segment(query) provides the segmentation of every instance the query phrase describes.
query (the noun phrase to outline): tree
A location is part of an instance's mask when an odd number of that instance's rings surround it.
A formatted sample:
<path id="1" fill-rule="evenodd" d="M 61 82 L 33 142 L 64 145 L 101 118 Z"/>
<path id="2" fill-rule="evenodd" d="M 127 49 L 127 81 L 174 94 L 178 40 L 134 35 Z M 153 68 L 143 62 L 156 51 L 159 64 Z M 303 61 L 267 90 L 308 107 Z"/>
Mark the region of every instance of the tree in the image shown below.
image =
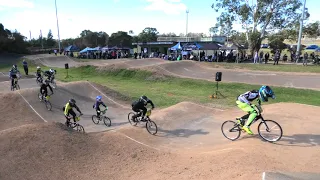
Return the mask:
<path id="1" fill-rule="evenodd" d="M 246 47 L 248 46 L 248 43 L 246 37 L 246 33 L 238 32 L 237 31 L 233 31 L 231 36 L 230 37 L 230 41 L 231 41 L 238 44 L 243 45 Z"/>
<path id="2" fill-rule="evenodd" d="M 132 45 L 132 38 L 133 40 L 132 36 L 128 35 L 128 33 L 127 32 L 119 31 L 115 33 L 112 33 L 110 37 L 109 36 L 109 40 L 108 45 L 112 46 L 127 47 L 131 47 Z"/>
<path id="3" fill-rule="evenodd" d="M 139 40 L 143 42 L 148 42 L 157 41 L 157 38 L 159 33 L 156 28 L 148 27 L 147 27 L 137 36 L 139 36 Z"/>
<path id="4" fill-rule="evenodd" d="M 271 51 L 271 53 L 275 53 L 278 49 L 280 52 L 287 48 L 287 46 L 284 42 L 285 38 L 283 37 L 281 33 L 277 34 L 275 34 L 268 37 L 269 44 Z"/>
<path id="5" fill-rule="evenodd" d="M 164 33 L 157 36 L 159 37 L 177 37 L 177 35 L 175 33 L 171 32 L 169 33 Z"/>
<path id="6" fill-rule="evenodd" d="M 21 53 L 28 53 L 27 47 L 28 45 L 26 42 L 26 37 L 25 37 L 18 32 L 17 30 L 13 31 L 11 31 L 7 29 L 4 28 L 3 24 L 0 23 L 0 52 L 4 52 Z"/>
<path id="7" fill-rule="evenodd" d="M 320 34 L 319 25 L 320 27 L 320 23 L 319 21 L 315 21 L 317 22 L 307 24 L 304 29 L 303 32 L 303 34 L 310 38 L 315 38 L 319 36 Z"/>
<path id="8" fill-rule="evenodd" d="M 234 23 L 241 23 L 243 28 L 246 30 L 247 36 L 249 41 L 249 45 L 252 53 L 255 51 L 259 51 L 262 41 L 265 37 L 267 31 L 271 31 L 280 30 L 291 26 L 295 24 L 299 19 L 301 14 L 298 12 L 302 4 L 300 0 L 256 0 L 257 3 L 249 4 L 250 1 L 244 0 L 216 0 L 217 2 L 215 6 L 213 3 L 212 7 L 217 11 L 221 10 L 223 11 L 218 18 L 218 22 L 223 22 L 227 24 L 231 21 L 231 25 Z M 248 31 L 251 26 L 252 30 Z M 307 18 L 309 15 L 307 12 Z"/>
<path id="9" fill-rule="evenodd" d="M 54 47 L 56 44 L 56 42 L 53 38 L 52 32 L 51 29 L 50 29 L 47 35 L 46 42 L 46 47 Z"/>
<path id="10" fill-rule="evenodd" d="M 213 27 L 210 27 L 209 30 L 210 35 L 213 36 L 217 35 L 218 31 L 219 31 L 217 26 Z"/>

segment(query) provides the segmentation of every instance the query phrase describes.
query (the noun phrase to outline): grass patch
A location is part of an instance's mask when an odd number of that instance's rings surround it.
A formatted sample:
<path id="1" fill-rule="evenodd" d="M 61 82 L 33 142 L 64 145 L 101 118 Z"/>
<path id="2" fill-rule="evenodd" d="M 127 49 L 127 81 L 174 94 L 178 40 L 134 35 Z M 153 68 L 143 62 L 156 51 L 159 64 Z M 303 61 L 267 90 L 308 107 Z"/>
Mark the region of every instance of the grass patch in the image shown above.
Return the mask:
<path id="1" fill-rule="evenodd" d="M 310 73 L 320 73 L 320 67 L 318 66 L 305 66 L 297 65 L 281 64 L 277 65 L 269 64 L 257 64 L 239 63 L 240 64 L 232 63 L 215 63 L 205 62 L 206 64 L 215 68 L 235 69 L 257 70 L 263 71 L 267 71 L 286 72 L 291 72 Z"/>
<path id="2" fill-rule="evenodd" d="M 209 103 L 219 107 L 226 107 L 235 106 L 235 100 L 238 95 L 246 91 L 259 88 L 261 86 L 236 83 L 219 83 L 219 89 L 226 98 L 222 99 L 210 99 L 209 96 L 213 94 L 215 90 L 215 83 L 201 80 L 186 79 L 166 76 L 161 78 L 158 77 L 152 78 L 154 76 L 151 72 L 120 69 L 112 71 L 100 71 L 92 66 L 82 66 L 84 67 L 73 68 L 69 69 L 69 78 L 65 78 L 67 72 L 63 69 L 58 69 L 57 78 L 62 81 L 68 82 L 72 81 L 87 80 L 104 85 L 129 97 L 134 100 L 144 94 L 151 98 L 155 103 L 157 107 L 167 107 L 183 101 L 190 101 L 198 103 Z M 272 100 L 268 103 L 285 102 L 293 102 L 305 104 L 315 105 L 319 106 L 318 98 L 314 97 L 320 97 L 320 91 L 305 90 L 290 88 L 285 88 L 273 87 L 274 90 L 277 96 L 277 100 Z"/>

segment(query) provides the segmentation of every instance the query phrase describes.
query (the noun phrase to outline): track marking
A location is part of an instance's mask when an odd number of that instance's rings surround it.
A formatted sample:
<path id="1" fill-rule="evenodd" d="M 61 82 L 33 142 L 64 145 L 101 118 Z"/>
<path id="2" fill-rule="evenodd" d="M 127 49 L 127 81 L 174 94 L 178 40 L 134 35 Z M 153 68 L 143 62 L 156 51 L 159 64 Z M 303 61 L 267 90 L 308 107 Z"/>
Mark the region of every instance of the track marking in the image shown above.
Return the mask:
<path id="1" fill-rule="evenodd" d="M 44 122 L 49 122 L 43 118 L 32 106 L 25 98 L 19 91 L 17 91 L 18 93 L 30 107 Z"/>
<path id="2" fill-rule="evenodd" d="M 266 173 L 264 171 L 262 174 L 262 180 L 265 180 Z"/>
<path id="3" fill-rule="evenodd" d="M 0 72 L 3 76 L 7 76 L 2 72 Z"/>
<path id="4" fill-rule="evenodd" d="M 199 154 L 205 154 L 214 153 L 227 151 L 236 150 L 244 150 L 244 148 L 226 148 L 224 149 L 216 150 L 203 152 Z"/>
<path id="5" fill-rule="evenodd" d="M 124 108 L 129 109 L 130 109 L 130 108 L 119 103 L 115 101 L 103 93 L 97 88 L 89 82 L 87 80 L 86 82 L 90 85 L 96 90 L 111 101 L 116 104 Z"/>
<path id="6" fill-rule="evenodd" d="M 118 133 L 123 136 L 137 143 L 150 148 L 155 150 L 160 151 L 160 149 L 153 147 L 149 145 L 143 143 L 128 136 L 115 130 L 110 130 L 117 133 Z"/>

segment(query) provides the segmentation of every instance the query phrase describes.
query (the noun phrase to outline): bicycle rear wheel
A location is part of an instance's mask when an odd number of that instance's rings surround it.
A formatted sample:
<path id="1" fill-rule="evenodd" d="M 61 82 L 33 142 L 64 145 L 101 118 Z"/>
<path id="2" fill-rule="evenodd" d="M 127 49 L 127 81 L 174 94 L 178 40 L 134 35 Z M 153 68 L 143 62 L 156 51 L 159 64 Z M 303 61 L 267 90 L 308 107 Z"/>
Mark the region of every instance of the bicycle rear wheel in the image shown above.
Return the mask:
<path id="1" fill-rule="evenodd" d="M 275 142 L 280 140 L 283 134 L 283 132 L 281 126 L 276 122 L 272 120 L 263 120 L 265 121 L 261 121 L 258 126 L 258 132 L 260 137 L 265 140 L 269 142 Z M 265 132 L 271 134 L 264 135 Z"/>
<path id="2" fill-rule="evenodd" d="M 157 132 L 157 126 L 155 122 L 149 119 L 146 124 L 146 128 L 149 133 L 153 135 L 155 135 Z"/>
<path id="3" fill-rule="evenodd" d="M 47 110 L 51 111 L 52 107 L 51 103 L 50 102 L 46 100 L 45 103 Z"/>
<path id="4" fill-rule="evenodd" d="M 221 129 L 223 135 L 228 139 L 233 141 L 237 140 L 240 136 L 241 132 L 241 128 L 240 128 L 238 123 L 237 123 L 233 121 L 229 120 L 227 121 L 226 121 L 222 124 Z M 227 133 L 229 132 L 233 134 L 234 135 L 228 135 Z"/>
<path id="5" fill-rule="evenodd" d="M 92 120 L 94 124 L 99 124 L 100 121 L 96 115 L 92 115 Z"/>
<path id="6" fill-rule="evenodd" d="M 131 111 L 128 115 L 128 120 L 131 125 L 136 126 L 137 124 L 137 122 L 134 122 L 132 117 L 136 114 L 132 112 Z"/>
<path id="7" fill-rule="evenodd" d="M 110 118 L 109 118 L 105 116 L 103 116 L 103 121 L 106 126 L 109 127 L 111 126 L 111 122 Z"/>

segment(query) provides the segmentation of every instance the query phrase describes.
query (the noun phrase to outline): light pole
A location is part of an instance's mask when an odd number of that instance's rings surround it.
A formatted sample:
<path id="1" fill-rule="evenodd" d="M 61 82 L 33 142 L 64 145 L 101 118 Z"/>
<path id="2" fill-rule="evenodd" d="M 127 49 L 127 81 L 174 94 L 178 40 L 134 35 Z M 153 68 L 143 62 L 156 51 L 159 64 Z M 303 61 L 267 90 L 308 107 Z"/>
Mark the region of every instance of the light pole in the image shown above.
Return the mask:
<path id="1" fill-rule="evenodd" d="M 57 10 L 57 5 L 56 0 L 55 1 L 56 15 L 57 24 L 58 36 L 59 52 L 59 54 L 61 49 L 60 40 L 59 27 L 58 19 Z"/>
<path id="2" fill-rule="evenodd" d="M 303 10 L 302 15 L 302 17 L 300 21 L 300 25 L 299 34 L 297 47 L 296 56 L 296 62 L 297 64 L 300 58 L 301 41 L 301 40 L 303 28 L 303 23 L 305 12 L 305 10 L 306 0 L 304 0 Z"/>
<path id="3" fill-rule="evenodd" d="M 187 42 L 188 40 L 188 18 L 189 10 L 186 10 L 186 32 Z"/>

